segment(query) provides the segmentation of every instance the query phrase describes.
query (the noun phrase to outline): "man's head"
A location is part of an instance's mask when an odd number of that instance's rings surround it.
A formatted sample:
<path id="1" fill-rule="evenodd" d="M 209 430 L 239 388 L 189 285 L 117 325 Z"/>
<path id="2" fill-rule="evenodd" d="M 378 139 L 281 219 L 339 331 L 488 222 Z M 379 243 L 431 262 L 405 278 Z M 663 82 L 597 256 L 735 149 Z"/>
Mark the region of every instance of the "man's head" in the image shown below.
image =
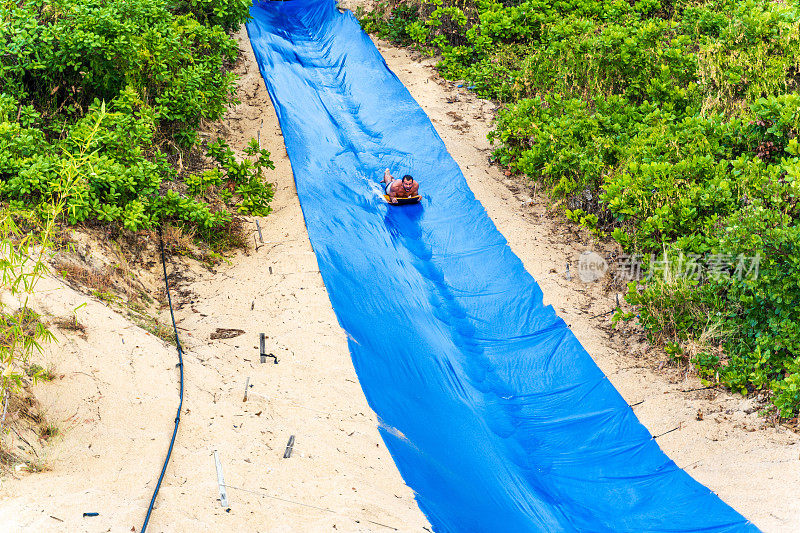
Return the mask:
<path id="1" fill-rule="evenodd" d="M 402 179 L 402 184 L 404 189 L 409 190 L 410 190 L 413 184 L 413 177 L 410 175 L 404 175 Z"/>

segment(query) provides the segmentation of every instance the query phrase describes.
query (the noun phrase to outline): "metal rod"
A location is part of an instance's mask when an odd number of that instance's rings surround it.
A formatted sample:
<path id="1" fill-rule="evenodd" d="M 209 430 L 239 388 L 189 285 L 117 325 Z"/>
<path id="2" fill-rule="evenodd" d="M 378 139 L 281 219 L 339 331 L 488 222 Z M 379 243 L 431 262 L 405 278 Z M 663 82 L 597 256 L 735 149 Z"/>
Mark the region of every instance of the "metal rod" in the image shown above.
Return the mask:
<path id="1" fill-rule="evenodd" d="M 291 454 L 292 454 L 295 437 L 294 435 L 291 435 L 287 444 L 283 458 L 290 458 Z"/>
<path id="2" fill-rule="evenodd" d="M 260 333 L 260 360 L 261 364 L 266 362 L 265 343 L 265 335 L 264 333 Z"/>
<path id="3" fill-rule="evenodd" d="M 228 502 L 225 483 L 223 475 L 222 469 L 217 450 L 214 450 L 214 457 L 217 475 L 219 491 L 221 505 L 224 509 L 228 507 Z"/>

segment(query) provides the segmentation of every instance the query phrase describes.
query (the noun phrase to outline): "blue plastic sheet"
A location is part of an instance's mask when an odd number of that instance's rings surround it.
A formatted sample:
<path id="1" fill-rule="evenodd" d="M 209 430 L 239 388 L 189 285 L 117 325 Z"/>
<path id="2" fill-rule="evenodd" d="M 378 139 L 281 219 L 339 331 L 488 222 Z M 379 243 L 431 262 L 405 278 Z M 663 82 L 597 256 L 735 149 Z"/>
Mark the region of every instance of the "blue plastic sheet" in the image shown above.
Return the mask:
<path id="1" fill-rule="evenodd" d="M 293 0 L 256 4 L 247 28 L 255 54 L 280 121 L 310 237 L 338 320 L 348 335 L 351 354 L 362 388 L 381 421 L 382 436 L 407 484 L 416 492 L 418 504 L 437 531 L 750 531 L 756 528 L 668 458 L 553 309 L 542 304 L 542 292 L 482 208 L 427 117 L 384 61 L 351 13 L 339 14 L 332 0 Z M 384 202 L 379 181 L 387 166 L 396 176 L 410 173 L 420 181 L 423 200 L 418 206 L 392 207 Z"/>

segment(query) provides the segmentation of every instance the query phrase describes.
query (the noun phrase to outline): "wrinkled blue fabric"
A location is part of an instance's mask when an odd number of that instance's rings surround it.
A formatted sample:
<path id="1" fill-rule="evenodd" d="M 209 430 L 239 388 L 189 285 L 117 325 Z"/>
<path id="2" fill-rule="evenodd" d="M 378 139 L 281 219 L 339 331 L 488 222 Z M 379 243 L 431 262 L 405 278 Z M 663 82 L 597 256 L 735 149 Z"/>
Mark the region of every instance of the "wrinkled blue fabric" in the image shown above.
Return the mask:
<path id="1" fill-rule="evenodd" d="M 312 244 L 338 320 L 347 333 L 353 361 L 366 398 L 380 418 L 382 436 L 407 484 L 416 492 L 419 505 L 437 531 L 479 532 L 579 531 L 749 531 L 757 529 L 668 458 L 554 310 L 542 304 L 542 292 L 470 191 L 462 174 L 427 117 L 384 61 L 351 13 L 339 14 L 333 0 L 293 0 L 256 4 L 247 28 L 257 61 L 278 115 Z M 383 201 L 380 180 L 387 166 L 395 176 L 411 173 L 421 183 L 422 203 L 392 208 Z"/>

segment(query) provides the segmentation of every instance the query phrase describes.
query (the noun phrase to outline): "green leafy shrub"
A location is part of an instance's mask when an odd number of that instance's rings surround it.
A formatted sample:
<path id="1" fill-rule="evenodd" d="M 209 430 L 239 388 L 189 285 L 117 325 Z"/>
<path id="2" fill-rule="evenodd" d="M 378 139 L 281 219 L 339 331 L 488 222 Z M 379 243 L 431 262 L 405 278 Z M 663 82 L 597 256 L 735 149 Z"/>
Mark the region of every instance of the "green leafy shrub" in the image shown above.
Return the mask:
<path id="1" fill-rule="evenodd" d="M 208 26 L 220 26 L 226 31 L 233 31 L 250 19 L 249 9 L 253 2 L 245 0 L 180 0 L 171 4 L 171 9 L 179 13 L 192 13 L 198 21 Z"/>
<path id="2" fill-rule="evenodd" d="M 773 96 L 798 90 L 797 72 L 800 67 L 800 38 L 797 8 L 771 2 L 748 0 L 731 4 L 728 16 L 729 23 L 719 25 L 718 39 L 701 39 L 699 55 L 699 78 L 704 98 L 703 109 L 734 112 L 738 109 L 746 109 L 747 104 L 759 98 Z"/>
<path id="3" fill-rule="evenodd" d="M 380 2 L 369 11 L 365 11 L 361 5 L 357 9 L 357 14 L 365 31 L 379 36 L 379 37 L 404 44 L 409 44 L 417 39 L 412 33 L 415 26 L 410 26 L 419 19 L 418 6 L 406 4 L 398 4 L 393 10 L 387 2 Z"/>
<path id="4" fill-rule="evenodd" d="M 233 152 L 228 146 L 224 139 L 219 139 L 215 142 L 209 143 L 208 156 L 214 159 L 225 173 L 225 178 L 230 187 L 230 196 L 226 195 L 229 202 L 233 194 L 238 195 L 238 200 L 232 203 L 240 213 L 265 216 L 270 212 L 269 203 L 273 196 L 273 190 L 270 184 L 264 182 L 263 175 L 263 169 L 274 169 L 274 163 L 269 159 L 270 153 L 266 150 L 261 148 L 256 140 L 252 139 L 244 151 L 247 156 L 254 157 L 253 161 L 245 158 L 241 162 L 237 162 Z"/>
<path id="5" fill-rule="evenodd" d="M 236 57 L 237 49 L 234 41 L 218 26 L 201 24 L 192 16 L 174 16 L 163 0 L 137 0 L 133 2 L 120 2 L 60 0 L 52 3 L 35 0 L 20 7 L 10 1 L 4 4 L 3 15 L 9 23 L 0 27 L 0 90 L 23 102 L 34 101 L 44 115 L 64 113 L 62 120 L 81 115 L 95 99 L 110 101 L 127 87 L 132 88 L 148 106 L 152 107 L 163 132 L 189 147 L 200 120 L 221 118 L 235 88 L 235 77 L 221 68 Z"/>
<path id="6" fill-rule="evenodd" d="M 776 381 L 773 386 L 775 394 L 773 401 L 780 415 L 787 418 L 794 416 L 800 409 L 800 357 L 788 363 L 786 369 L 787 371 L 785 379 Z"/>
<path id="7" fill-rule="evenodd" d="M 195 145 L 201 121 L 219 119 L 234 99 L 236 77 L 225 68 L 237 58 L 237 44 L 226 32 L 249 18 L 249 3 L 242 0 L 196 0 L 169 3 L 165 0 L 102 1 L 40 0 L 22 3 L 0 0 L 0 197 L 17 206 L 38 207 L 63 194 L 67 179 L 75 179 L 64 212 L 69 224 L 90 221 L 118 224 L 133 232 L 164 221 L 196 227 L 200 236 L 213 236 L 212 229 L 231 224 L 230 209 L 244 213 L 267 214 L 272 193 L 261 170 L 273 167 L 267 152 L 247 150 L 257 161 L 237 163 L 230 149 L 220 161 L 231 195 L 221 182 L 214 187 L 197 187 L 196 177 L 178 172 L 175 163 Z"/>

